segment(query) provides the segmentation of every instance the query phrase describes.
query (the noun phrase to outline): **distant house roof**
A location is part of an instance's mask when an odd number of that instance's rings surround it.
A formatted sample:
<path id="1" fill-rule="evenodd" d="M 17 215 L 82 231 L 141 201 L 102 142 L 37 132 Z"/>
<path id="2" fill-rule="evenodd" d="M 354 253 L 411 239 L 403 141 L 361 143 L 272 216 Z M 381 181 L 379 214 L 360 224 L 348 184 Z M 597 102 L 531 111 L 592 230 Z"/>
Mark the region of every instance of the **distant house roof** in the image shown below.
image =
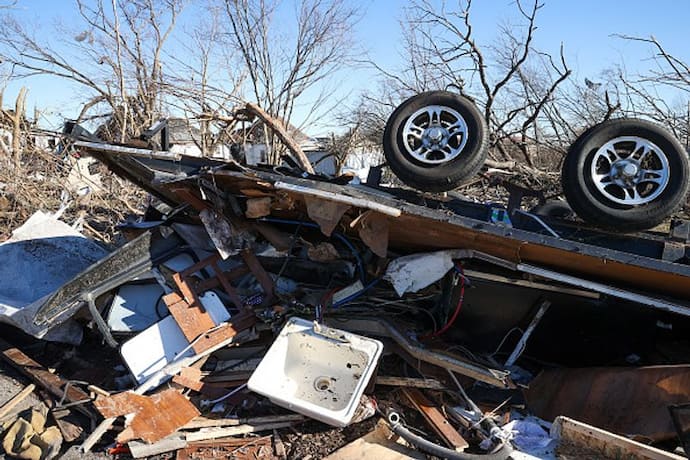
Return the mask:
<path id="1" fill-rule="evenodd" d="M 316 138 L 308 135 L 298 128 L 291 124 L 287 127 L 287 131 L 291 138 L 306 152 L 314 152 L 323 151 L 325 147 L 325 143 L 329 138 Z M 250 125 L 242 128 L 236 128 L 233 134 L 240 137 L 243 134 L 249 137 L 254 136 L 254 142 L 261 142 L 263 138 L 263 132 L 262 128 L 263 124 L 259 119 Z"/>
<path id="2" fill-rule="evenodd" d="M 167 121 L 169 141 L 173 144 L 196 144 L 201 141 L 202 138 L 200 129 L 189 122 L 188 120 L 180 118 L 169 118 Z"/>

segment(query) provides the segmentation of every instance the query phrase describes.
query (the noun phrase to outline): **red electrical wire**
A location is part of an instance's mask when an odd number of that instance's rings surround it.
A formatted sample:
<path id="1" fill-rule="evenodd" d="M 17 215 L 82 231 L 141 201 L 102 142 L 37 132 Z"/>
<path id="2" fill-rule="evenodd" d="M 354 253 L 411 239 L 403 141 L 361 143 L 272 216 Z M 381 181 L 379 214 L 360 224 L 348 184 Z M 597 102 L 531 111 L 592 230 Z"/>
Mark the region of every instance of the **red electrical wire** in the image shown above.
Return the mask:
<path id="1" fill-rule="evenodd" d="M 335 293 L 343 289 L 344 288 L 338 287 L 336 287 L 327 292 L 321 299 L 321 305 L 326 308 L 327 303 L 331 300 Z"/>
<path id="2" fill-rule="evenodd" d="M 456 267 L 460 273 L 460 294 L 456 308 L 453 314 L 446 324 L 438 330 L 434 332 L 420 337 L 422 339 L 426 339 L 440 336 L 448 330 L 453 324 L 457 318 L 460 312 L 463 302 L 464 298 L 465 286 L 465 281 L 464 274 L 462 268 L 459 264 L 456 264 Z"/>

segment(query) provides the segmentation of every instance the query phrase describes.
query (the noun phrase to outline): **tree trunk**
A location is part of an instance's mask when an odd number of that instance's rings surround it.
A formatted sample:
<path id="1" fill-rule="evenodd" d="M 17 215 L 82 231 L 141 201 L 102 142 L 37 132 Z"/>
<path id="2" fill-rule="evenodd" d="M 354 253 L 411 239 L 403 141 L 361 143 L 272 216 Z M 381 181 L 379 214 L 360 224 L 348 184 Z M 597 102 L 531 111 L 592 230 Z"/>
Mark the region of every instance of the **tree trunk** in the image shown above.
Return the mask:
<path id="1" fill-rule="evenodd" d="M 14 164 L 17 166 L 20 164 L 22 151 L 22 123 L 25 119 L 25 104 L 27 91 L 26 87 L 22 87 L 20 90 L 15 103 L 15 111 L 11 118 L 12 120 L 12 151 Z"/>

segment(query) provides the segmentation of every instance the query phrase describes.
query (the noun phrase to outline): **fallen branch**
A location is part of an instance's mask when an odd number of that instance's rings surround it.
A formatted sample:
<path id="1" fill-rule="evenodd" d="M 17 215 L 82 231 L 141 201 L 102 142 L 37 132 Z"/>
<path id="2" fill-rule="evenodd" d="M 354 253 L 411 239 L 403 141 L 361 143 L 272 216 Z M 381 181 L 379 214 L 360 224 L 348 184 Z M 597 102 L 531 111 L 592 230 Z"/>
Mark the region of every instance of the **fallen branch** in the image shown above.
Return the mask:
<path id="1" fill-rule="evenodd" d="M 285 127 L 281 121 L 275 119 L 257 105 L 252 103 L 247 103 L 245 110 L 249 113 L 254 115 L 260 119 L 272 130 L 291 152 L 304 171 L 310 174 L 314 174 L 313 168 L 307 157 L 299 146 L 288 133 Z"/>

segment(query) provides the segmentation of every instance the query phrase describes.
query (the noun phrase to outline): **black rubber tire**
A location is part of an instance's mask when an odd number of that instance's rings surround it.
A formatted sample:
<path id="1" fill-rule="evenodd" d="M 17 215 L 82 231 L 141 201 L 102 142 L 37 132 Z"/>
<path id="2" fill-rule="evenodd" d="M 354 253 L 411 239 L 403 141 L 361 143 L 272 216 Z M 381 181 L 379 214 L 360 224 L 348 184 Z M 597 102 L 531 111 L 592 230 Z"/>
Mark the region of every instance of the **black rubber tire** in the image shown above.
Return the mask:
<path id="1" fill-rule="evenodd" d="M 557 218 L 561 219 L 571 217 L 574 213 L 570 205 L 566 201 L 560 200 L 549 200 L 542 204 L 536 206 L 529 211 L 532 213 L 541 216 Z"/>
<path id="2" fill-rule="evenodd" d="M 637 231 L 651 228 L 659 224 L 680 206 L 687 194 L 690 181 L 690 170 L 688 154 L 678 140 L 664 128 L 652 122 L 636 119 L 617 119 L 604 122 L 585 131 L 571 146 L 564 161 L 562 172 L 563 191 L 568 202 L 578 216 L 584 220 L 595 225 L 620 231 Z M 607 198 L 596 188 L 588 171 L 596 151 L 608 141 L 621 136 L 634 136 L 643 138 L 653 143 L 660 148 L 668 159 L 669 167 L 669 180 L 663 192 L 655 199 L 647 203 L 634 206 L 619 204 Z"/>
<path id="3" fill-rule="evenodd" d="M 488 130 L 481 114 L 471 100 L 454 93 L 443 91 L 431 91 L 416 95 L 408 99 L 395 109 L 387 121 L 383 139 L 384 152 L 387 162 L 393 173 L 409 186 L 424 191 L 437 192 L 448 191 L 456 188 L 478 172 L 486 159 L 488 143 Z M 446 106 L 456 111 L 464 118 L 468 131 L 466 144 L 458 156 L 444 163 L 431 165 L 417 161 L 405 149 L 402 131 L 408 118 L 421 108 L 431 105 Z"/>

